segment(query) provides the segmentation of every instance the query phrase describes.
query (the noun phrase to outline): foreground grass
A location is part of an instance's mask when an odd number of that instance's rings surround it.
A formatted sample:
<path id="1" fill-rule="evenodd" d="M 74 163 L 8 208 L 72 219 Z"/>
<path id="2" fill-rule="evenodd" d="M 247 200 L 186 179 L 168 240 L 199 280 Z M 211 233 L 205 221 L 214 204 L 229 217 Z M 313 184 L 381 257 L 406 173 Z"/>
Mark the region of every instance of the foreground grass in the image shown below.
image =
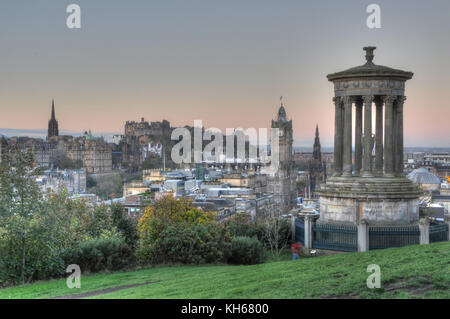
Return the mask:
<path id="1" fill-rule="evenodd" d="M 92 298 L 325 298 L 439 298 L 450 298 L 450 242 L 443 242 L 421 246 L 412 246 L 359 253 L 338 254 L 331 256 L 305 258 L 295 261 L 270 262 L 262 265 L 244 266 L 215 265 L 193 266 L 163 266 L 127 272 L 93 274 L 82 276 L 82 287 L 78 289 L 67 289 L 65 279 L 37 282 L 29 285 L 0 289 L 0 298 L 48 298 L 90 292 L 125 285 L 157 281 L 159 282 L 100 295 Z M 381 269 L 381 289 L 368 289 L 366 283 L 369 274 L 366 270 L 369 264 L 378 264 Z"/>

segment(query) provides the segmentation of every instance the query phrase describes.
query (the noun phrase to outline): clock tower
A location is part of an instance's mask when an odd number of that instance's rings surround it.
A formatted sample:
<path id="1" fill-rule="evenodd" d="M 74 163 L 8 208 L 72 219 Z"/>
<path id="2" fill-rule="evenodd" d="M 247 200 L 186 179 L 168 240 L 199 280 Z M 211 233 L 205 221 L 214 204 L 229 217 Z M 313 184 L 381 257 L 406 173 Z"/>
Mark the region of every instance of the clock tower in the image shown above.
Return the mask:
<path id="1" fill-rule="evenodd" d="M 275 207 L 275 215 L 288 214 L 291 209 L 296 205 L 297 196 L 296 185 L 296 179 L 297 175 L 293 158 L 292 148 L 293 140 L 292 120 L 288 120 L 287 117 L 285 107 L 281 101 L 276 120 L 272 120 L 271 127 L 279 129 L 279 168 L 277 172 L 269 177 L 268 182 L 268 192 L 273 194 Z"/>

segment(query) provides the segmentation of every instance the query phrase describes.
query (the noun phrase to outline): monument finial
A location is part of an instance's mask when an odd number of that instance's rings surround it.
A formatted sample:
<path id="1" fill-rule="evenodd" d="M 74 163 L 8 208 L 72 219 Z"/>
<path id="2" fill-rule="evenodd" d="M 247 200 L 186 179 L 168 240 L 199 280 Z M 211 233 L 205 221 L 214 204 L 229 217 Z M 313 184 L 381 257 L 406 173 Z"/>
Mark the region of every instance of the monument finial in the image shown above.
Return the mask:
<path id="1" fill-rule="evenodd" d="M 363 48 L 366 52 L 365 59 L 366 57 L 367 63 L 372 63 L 374 57 L 374 53 L 372 52 L 377 48 L 374 46 L 368 46 Z"/>

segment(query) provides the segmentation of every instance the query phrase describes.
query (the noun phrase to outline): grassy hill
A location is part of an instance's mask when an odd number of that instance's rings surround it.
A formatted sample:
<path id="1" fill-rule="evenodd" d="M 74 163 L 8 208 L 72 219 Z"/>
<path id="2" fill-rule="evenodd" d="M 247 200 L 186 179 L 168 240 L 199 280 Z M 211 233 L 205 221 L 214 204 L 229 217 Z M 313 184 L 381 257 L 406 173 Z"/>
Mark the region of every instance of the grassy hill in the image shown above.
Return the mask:
<path id="1" fill-rule="evenodd" d="M 0 289 L 0 298 L 48 298 L 87 293 L 117 287 L 121 290 L 111 292 L 108 290 L 96 295 L 84 296 L 91 298 L 450 298 L 450 241 L 422 246 L 412 246 L 359 253 L 348 253 L 329 256 L 304 258 L 296 261 L 282 261 L 250 266 L 209 265 L 199 266 L 162 266 L 126 272 L 93 274 L 82 276 L 81 289 L 67 289 L 65 279 L 37 282 L 29 285 Z M 366 280 L 369 274 L 366 270 L 369 264 L 378 264 L 381 268 L 381 289 L 369 289 L 366 285 Z M 140 286 L 125 288 L 119 286 L 145 284 Z"/>

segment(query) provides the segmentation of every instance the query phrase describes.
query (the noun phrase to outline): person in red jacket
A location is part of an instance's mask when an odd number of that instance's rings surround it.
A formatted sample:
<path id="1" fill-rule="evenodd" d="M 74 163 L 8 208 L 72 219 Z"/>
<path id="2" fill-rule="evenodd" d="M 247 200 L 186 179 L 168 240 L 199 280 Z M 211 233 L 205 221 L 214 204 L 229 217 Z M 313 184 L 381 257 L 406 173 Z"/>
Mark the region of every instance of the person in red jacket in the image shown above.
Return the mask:
<path id="1" fill-rule="evenodd" d="M 293 243 L 291 246 L 291 251 L 293 255 L 293 260 L 295 260 L 299 259 L 299 251 L 300 245 L 296 243 Z"/>

